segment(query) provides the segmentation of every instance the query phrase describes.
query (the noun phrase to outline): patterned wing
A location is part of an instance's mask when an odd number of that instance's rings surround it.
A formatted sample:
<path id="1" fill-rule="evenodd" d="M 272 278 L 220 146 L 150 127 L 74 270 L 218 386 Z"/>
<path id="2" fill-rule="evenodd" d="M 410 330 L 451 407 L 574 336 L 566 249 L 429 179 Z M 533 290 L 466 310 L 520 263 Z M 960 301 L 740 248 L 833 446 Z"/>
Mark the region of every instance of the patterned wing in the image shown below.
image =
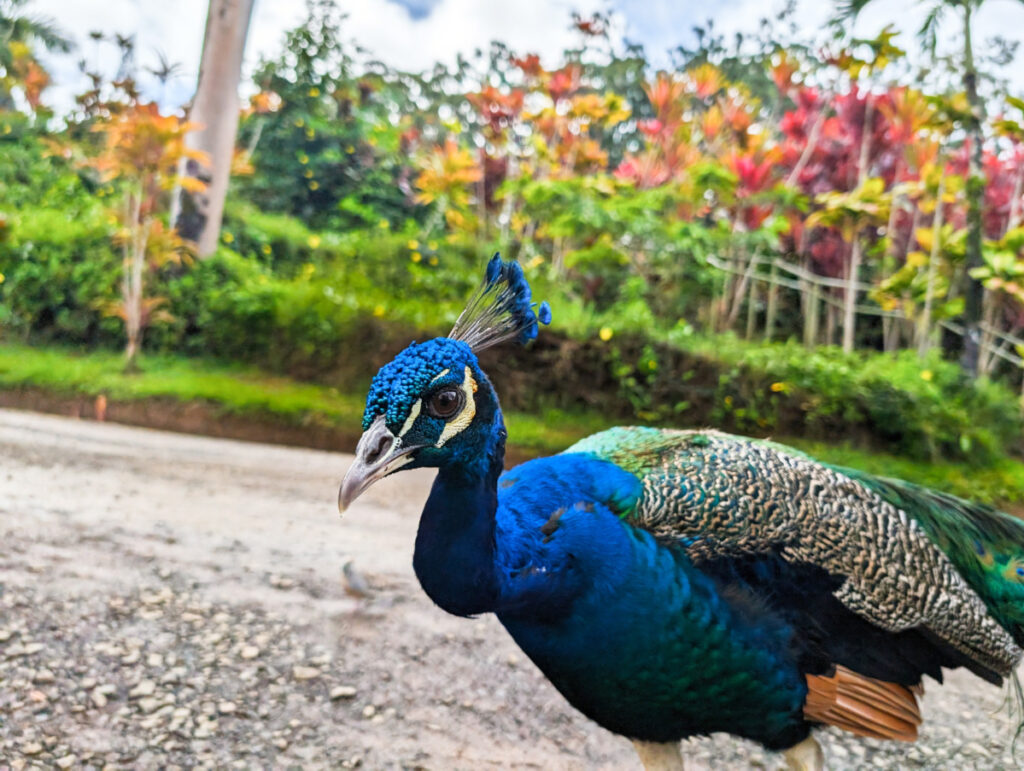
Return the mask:
<path id="1" fill-rule="evenodd" d="M 816 565 L 844 579 L 834 595 L 848 609 L 891 633 L 922 627 L 985 667 L 1006 676 L 1023 653 L 1010 634 L 992 617 L 984 601 L 915 519 L 861 482 L 780 445 L 708 431 L 677 431 L 637 428 L 616 428 L 584 439 L 565 452 L 589 453 L 610 460 L 641 479 L 644 491 L 629 521 L 661 538 L 681 541 L 696 564 L 724 556 L 775 553 L 792 562 Z"/>

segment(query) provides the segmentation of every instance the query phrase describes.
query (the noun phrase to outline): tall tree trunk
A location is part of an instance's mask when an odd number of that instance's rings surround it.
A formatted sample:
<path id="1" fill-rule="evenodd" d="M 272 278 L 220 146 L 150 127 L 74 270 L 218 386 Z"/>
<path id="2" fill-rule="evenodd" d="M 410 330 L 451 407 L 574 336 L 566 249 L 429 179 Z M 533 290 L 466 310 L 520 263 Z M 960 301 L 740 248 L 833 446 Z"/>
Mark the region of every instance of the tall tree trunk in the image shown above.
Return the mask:
<path id="1" fill-rule="evenodd" d="M 1011 206 L 1008 218 L 1006 230 L 1007 232 L 1015 228 L 1020 224 L 1021 214 L 1021 199 L 1024 194 L 1024 164 L 1018 170 L 1015 181 L 1014 189 L 1011 200 Z"/>
<path id="2" fill-rule="evenodd" d="M 854 350 L 857 288 L 862 258 L 862 249 L 859 231 L 855 231 L 851 248 L 851 253 L 847 283 L 845 291 L 842 346 L 844 352 L 849 353 Z"/>
<path id="3" fill-rule="evenodd" d="M 756 315 L 758 294 L 756 282 L 751 282 L 747 297 L 747 311 L 745 335 L 745 339 L 750 340 L 753 338 L 756 322 Z"/>
<path id="4" fill-rule="evenodd" d="M 128 224 L 129 234 L 123 245 L 123 266 L 121 279 L 122 305 L 126 333 L 125 370 L 132 373 L 137 370 L 137 358 L 141 350 L 143 330 L 143 302 L 147 247 L 150 223 L 142 214 L 142 192 L 141 187 L 127 196 L 125 203 L 125 220 Z"/>
<path id="5" fill-rule="evenodd" d="M 764 334 L 765 341 L 771 341 L 774 333 L 774 329 L 776 321 L 778 304 L 778 286 L 777 281 L 778 273 L 778 269 L 773 259 L 771 270 L 771 282 L 769 286 Z"/>
<path id="6" fill-rule="evenodd" d="M 970 277 L 970 270 L 983 266 L 982 245 L 982 203 L 985 187 L 985 180 L 982 169 L 982 134 L 983 107 L 977 89 L 977 74 L 973 55 L 971 21 L 972 13 L 972 2 L 965 0 L 962 4 L 964 16 L 964 84 L 970 109 L 970 116 L 966 130 L 970 142 L 969 169 L 966 191 L 968 205 L 966 249 L 966 269 L 964 273 L 965 320 L 964 345 L 961 364 L 971 376 L 977 375 L 980 338 L 979 325 L 983 310 L 983 285 Z"/>
<path id="7" fill-rule="evenodd" d="M 928 261 L 925 303 L 917 332 L 918 355 L 922 358 L 927 354 L 930 343 L 931 318 L 934 299 L 934 285 L 936 266 L 938 261 L 943 214 L 943 198 L 945 190 L 945 179 L 941 178 L 937 190 L 937 197 L 932 226 L 932 242 Z"/>
<path id="8" fill-rule="evenodd" d="M 860 228 L 855 224 L 853 230 L 851 254 L 845 296 L 842 346 L 845 353 L 853 352 L 855 337 L 857 284 L 859 279 L 862 251 L 860 239 Z M 871 129 L 874 105 L 869 91 L 866 97 L 864 123 L 858 162 L 858 186 L 863 185 L 867 177 L 867 166 L 870 153 Z"/>
<path id="9" fill-rule="evenodd" d="M 205 183 L 206 189 L 200 193 L 178 192 L 172 218 L 182 236 L 197 243 L 199 257 L 207 257 L 216 250 L 228 186 L 239 118 L 238 88 L 244 51 L 254 0 L 210 0 L 197 88 L 189 116 L 201 128 L 188 134 L 186 140 L 188 146 L 206 153 L 209 159 L 209 167 L 190 159 L 183 161 L 181 172 L 183 176 L 191 176 Z"/>

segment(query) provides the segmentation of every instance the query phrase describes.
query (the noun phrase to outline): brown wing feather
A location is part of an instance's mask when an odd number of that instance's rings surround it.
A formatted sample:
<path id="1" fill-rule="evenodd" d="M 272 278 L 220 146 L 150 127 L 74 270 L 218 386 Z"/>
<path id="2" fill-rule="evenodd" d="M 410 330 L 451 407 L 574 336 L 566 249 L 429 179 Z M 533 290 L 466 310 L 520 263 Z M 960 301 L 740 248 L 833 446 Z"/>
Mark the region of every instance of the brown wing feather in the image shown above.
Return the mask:
<path id="1" fill-rule="evenodd" d="M 804 715 L 808 720 L 832 725 L 858 735 L 874 738 L 915 741 L 917 737 L 917 729 L 922 720 L 914 691 L 907 687 L 866 677 L 839 665 L 832 676 L 806 675 L 808 693 L 804 708 Z"/>

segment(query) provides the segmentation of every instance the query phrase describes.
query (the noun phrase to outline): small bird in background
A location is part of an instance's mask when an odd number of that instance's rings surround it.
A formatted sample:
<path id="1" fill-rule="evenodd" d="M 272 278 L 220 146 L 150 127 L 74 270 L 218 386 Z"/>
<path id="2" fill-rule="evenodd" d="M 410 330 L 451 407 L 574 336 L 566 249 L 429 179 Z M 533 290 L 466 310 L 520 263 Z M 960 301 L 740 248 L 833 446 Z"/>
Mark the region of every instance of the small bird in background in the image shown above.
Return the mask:
<path id="1" fill-rule="evenodd" d="M 822 769 L 825 761 L 811 730 L 829 724 L 864 737 L 914 741 L 922 719 L 917 701 L 925 674 L 941 683 L 944 668 L 963 667 L 995 685 L 1011 675 L 1024 643 L 1024 524 L 994 509 L 902 482 L 826 465 L 783 445 L 707 431 L 619 427 L 587 437 L 563 452 L 503 471 L 506 431 L 497 395 L 476 357 L 481 351 L 507 341 L 529 342 L 551 318 L 547 304 L 535 305 L 521 267 L 496 255 L 487 266 L 485 279 L 448 336 L 409 346 L 376 374 L 369 391 L 357 455 L 338 492 L 342 512 L 372 483 L 398 470 L 436 466 L 438 473 L 421 515 L 412 564 L 423 589 L 440 608 L 462 617 L 494 612 L 516 642 L 574 707 L 605 728 L 631 739 L 646 769 L 682 769 L 679 740 L 723 731 L 783 752 L 790 769 Z"/>
<path id="2" fill-rule="evenodd" d="M 344 560 L 342 567 L 342 581 L 344 592 L 350 596 L 362 599 L 368 599 L 374 596 L 374 592 L 370 587 L 365 577 L 355 566 L 354 559 L 349 557 Z"/>

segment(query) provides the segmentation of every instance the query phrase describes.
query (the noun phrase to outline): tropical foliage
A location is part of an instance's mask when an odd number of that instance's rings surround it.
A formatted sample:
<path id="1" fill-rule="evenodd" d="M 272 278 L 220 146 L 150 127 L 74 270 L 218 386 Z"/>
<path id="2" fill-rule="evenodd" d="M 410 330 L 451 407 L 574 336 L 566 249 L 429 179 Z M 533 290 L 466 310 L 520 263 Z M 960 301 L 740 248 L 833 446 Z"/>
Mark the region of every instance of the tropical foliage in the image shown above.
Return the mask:
<path id="1" fill-rule="evenodd" d="M 122 51 L 119 73 L 89 72 L 90 86 L 71 113 L 56 119 L 45 112 L 44 76 L 17 62 L 61 41 L 45 23 L 0 44 L 0 192 L 0 323 L 8 335 L 109 347 L 125 342 L 155 350 L 219 356 L 345 386 L 412 332 L 443 332 L 478 275 L 481 258 L 496 249 L 522 261 L 535 285 L 559 306 L 560 355 L 582 355 L 578 383 L 603 389 L 579 399 L 651 422 L 714 421 L 763 434 L 809 421 L 821 435 L 842 427 L 918 456 L 1012 449 L 1020 426 L 1009 387 L 1018 388 L 1024 310 L 1024 105 L 991 77 L 976 84 L 990 117 L 980 129 L 982 265 L 968 264 L 973 113 L 956 60 L 935 56 L 919 72 L 890 28 L 870 38 L 800 39 L 788 10 L 764 23 L 756 35 L 727 42 L 710 28 L 698 30 L 697 45 L 674 50 L 672 67 L 655 72 L 641 47 L 617 43 L 604 16 L 572 19 L 579 42 L 556 63 L 497 44 L 424 73 L 400 72 L 374 59 L 346 37 L 343 18 L 331 0 L 311 0 L 306 22 L 285 34 L 280 53 L 257 66 L 242 117 L 232 191 L 217 255 L 190 261 L 167 216 L 188 126 L 181 112 L 143 99 L 146 76 L 132 69 L 131 40 L 95 38 Z M 984 290 L 978 370 L 995 381 L 970 382 L 955 365 L 964 306 L 974 285 Z M 0 29 L 30 29 L 15 19 L 25 3 L 0 0 Z M 973 64 L 982 76 L 993 64 L 979 56 Z M 512 402 L 534 407 L 513 388 Z"/>

